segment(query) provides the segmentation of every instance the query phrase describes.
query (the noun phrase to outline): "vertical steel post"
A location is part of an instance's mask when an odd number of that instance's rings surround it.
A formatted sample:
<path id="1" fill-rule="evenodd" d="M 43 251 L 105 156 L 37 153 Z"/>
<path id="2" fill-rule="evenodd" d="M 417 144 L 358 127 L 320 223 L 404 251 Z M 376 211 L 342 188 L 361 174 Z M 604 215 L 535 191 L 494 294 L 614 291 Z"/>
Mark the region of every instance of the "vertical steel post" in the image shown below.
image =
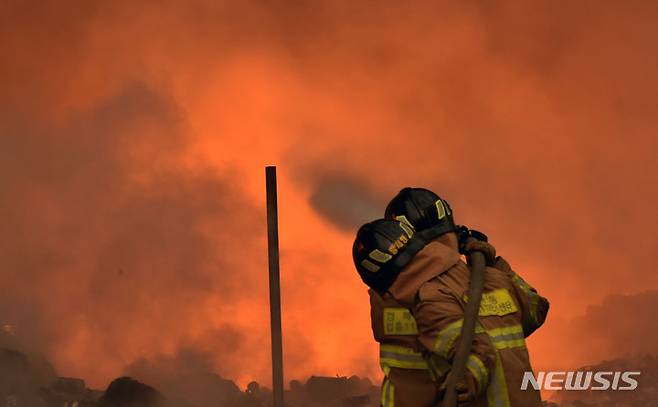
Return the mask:
<path id="1" fill-rule="evenodd" d="M 284 407 L 283 398 L 283 366 L 282 343 L 281 311 L 280 288 L 279 251 L 277 193 L 276 166 L 266 166 L 266 173 L 267 217 L 268 233 L 269 286 L 272 358 L 273 402 L 273 407 Z"/>

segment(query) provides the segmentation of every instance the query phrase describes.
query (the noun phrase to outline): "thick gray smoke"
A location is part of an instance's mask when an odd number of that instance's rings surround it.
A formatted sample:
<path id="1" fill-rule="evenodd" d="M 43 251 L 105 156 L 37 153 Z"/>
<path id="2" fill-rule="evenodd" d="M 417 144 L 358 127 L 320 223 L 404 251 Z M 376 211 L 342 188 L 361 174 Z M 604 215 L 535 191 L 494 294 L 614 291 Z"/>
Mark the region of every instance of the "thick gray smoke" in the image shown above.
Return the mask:
<path id="1" fill-rule="evenodd" d="M 144 357 L 213 334 L 213 346 L 231 343 L 231 314 L 207 314 L 209 300 L 227 307 L 242 301 L 241 288 L 249 282 L 253 261 L 258 261 L 256 236 L 261 230 L 259 213 L 232 180 L 208 167 L 187 168 L 181 160 L 186 150 L 188 130 L 184 116 L 173 101 L 140 83 L 134 83 L 90 110 L 79 113 L 57 127 L 20 116 L 3 120 L 0 142 L 0 217 L 4 222 L 0 238 L 0 323 L 10 325 L 24 346 L 50 356 L 65 373 L 82 375 L 93 384 L 103 386 L 103 380 L 117 374 L 136 357 Z M 228 361 L 240 347 L 224 346 L 209 363 Z M 214 336 L 215 328 L 226 323 L 225 335 Z M 224 371 L 232 373 L 233 364 L 225 363 Z M 202 325 L 214 320 L 217 325 Z"/>
<path id="2" fill-rule="evenodd" d="M 348 177 L 330 176 L 317 181 L 308 202 L 317 212 L 326 217 L 338 227 L 346 231 L 353 232 L 366 221 L 383 217 L 382 207 L 387 203 L 381 196 L 377 196 L 371 191 L 368 183 L 360 182 Z"/>

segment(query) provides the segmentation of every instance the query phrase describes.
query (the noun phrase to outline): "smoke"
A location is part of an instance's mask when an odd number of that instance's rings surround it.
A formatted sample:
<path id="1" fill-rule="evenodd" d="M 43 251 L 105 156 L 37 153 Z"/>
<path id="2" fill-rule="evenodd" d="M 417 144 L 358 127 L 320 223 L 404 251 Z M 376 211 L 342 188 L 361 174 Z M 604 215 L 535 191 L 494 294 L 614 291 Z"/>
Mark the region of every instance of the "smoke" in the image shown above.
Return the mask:
<path id="1" fill-rule="evenodd" d="M 630 295 L 621 295 L 615 294 L 605 297 L 602 302 L 588 306 L 584 313 L 572 319 L 556 318 L 549 322 L 548 330 L 561 333 L 561 340 L 537 344 L 536 349 L 543 349 L 544 354 L 537 355 L 541 365 L 551 368 L 573 368 L 577 366 L 597 363 L 603 360 L 610 360 L 615 358 L 640 359 L 648 355 L 657 356 L 658 350 L 655 345 L 658 338 L 658 334 L 651 322 L 652 311 L 658 304 L 658 291 L 652 290 Z M 554 358 L 558 351 L 562 357 Z"/>
<path id="2" fill-rule="evenodd" d="M 186 341 L 196 340 L 227 323 L 239 327 L 241 312 L 230 308 L 241 305 L 244 286 L 259 287 L 249 272 L 262 257 L 252 253 L 263 252 L 255 236 L 263 230 L 256 220 L 258 212 L 237 186 L 224 175 L 211 169 L 186 169 L 179 160 L 186 147 L 185 133 L 189 131 L 183 115 L 172 101 L 137 82 L 91 110 L 79 114 L 57 127 L 16 119 L 3 122 L 5 136 L 0 141 L 0 182 L 3 201 L 1 216 L 7 221 L 0 237 L 3 295 L 0 299 L 0 320 L 11 323 L 22 342 L 51 356 L 59 370 L 78 373 L 97 384 L 121 372 L 124 366 L 138 357 L 174 350 Z M 224 312 L 207 314 L 213 301 L 224 306 Z M 228 335 L 214 338 L 217 346 L 230 343 Z M 263 305 L 253 300 L 244 310 L 254 310 Z M 214 362 L 221 362 L 224 352 L 216 352 Z"/>
<path id="3" fill-rule="evenodd" d="M 358 101 L 333 108 L 330 115 L 311 113 L 299 129 L 299 134 L 321 134 L 294 145 L 290 156 L 295 158 L 305 186 L 322 185 L 326 177 L 340 169 L 345 184 L 367 181 L 361 188 L 389 198 L 399 188 L 408 185 L 429 187 L 451 202 L 457 221 L 485 230 L 504 256 L 552 299 L 557 313 L 575 315 L 592 301 L 598 301 L 613 290 L 631 292 L 658 285 L 656 277 L 647 266 L 658 244 L 655 236 L 637 231 L 655 229 L 658 218 L 652 208 L 656 201 L 656 138 L 649 135 L 656 129 L 656 96 L 650 89 L 651 70 L 658 68 L 649 15 L 657 16 L 656 6 L 634 1 L 626 5 L 600 4 L 593 8 L 546 2 L 518 7 L 477 5 L 431 10 L 424 2 L 402 10 L 394 18 L 373 12 L 380 25 L 357 28 L 342 20 L 335 36 L 359 32 L 361 41 L 345 41 L 336 53 L 351 55 L 350 63 L 342 66 L 354 81 L 344 82 L 345 72 L 312 85 L 317 105 L 324 106 L 333 100 Z M 335 67 L 336 54 L 312 56 L 325 62 L 326 72 Z M 372 54 L 385 48 L 383 61 Z"/>
<path id="4" fill-rule="evenodd" d="M 629 355 L 658 354 L 658 350 L 655 345 L 658 340 L 658 334 L 647 321 L 650 321 L 653 314 L 652 310 L 658 306 L 658 291 L 648 291 L 632 295 L 612 295 L 605 298 L 602 304 L 589 306 L 586 311 L 584 317 L 575 320 L 574 327 L 587 332 L 597 332 L 596 338 L 606 338 L 606 340 L 600 340 L 593 339 L 588 346 L 593 352 L 592 346 L 598 342 L 597 347 L 601 346 L 600 353 L 604 355 L 623 356 Z M 614 329 L 610 330 L 611 325 Z"/>
<path id="5" fill-rule="evenodd" d="M 96 3 L 10 0 L 0 4 L 0 214 L 4 223 L 0 235 L 0 323 L 14 325 L 17 337 L 51 358 L 58 372 L 82 377 L 99 388 L 137 360 L 155 363 L 163 354 L 177 363 L 180 349 L 192 349 L 211 358 L 211 371 L 244 384 L 253 378 L 267 383 L 269 361 L 262 166 L 274 163 L 279 165 L 284 344 L 287 380 L 312 374 L 376 376 L 378 369 L 368 321 L 367 295 L 351 264 L 350 251 L 355 226 L 383 214 L 384 204 L 406 185 L 431 188 L 450 202 L 458 222 L 483 230 L 514 268 L 553 302 L 547 326 L 532 337 L 533 355 L 544 361 L 566 354 L 561 320 L 569 320 L 610 294 L 628 294 L 658 287 L 658 279 L 649 266 L 656 251 L 656 134 L 658 111 L 655 85 L 658 6 L 652 2 L 536 2 L 524 4 L 442 3 L 419 1 L 374 6 L 370 3 L 165 1 Z"/>
<path id="6" fill-rule="evenodd" d="M 164 392 L 171 405 L 186 405 L 185 403 L 196 406 L 229 405 L 238 405 L 241 393 L 237 386 L 231 381 L 223 379 L 216 374 L 212 373 L 215 369 L 208 361 L 213 359 L 212 354 L 204 354 L 193 349 L 181 349 L 178 353 L 169 357 L 162 355 L 156 356 L 150 359 L 138 359 L 126 368 L 128 375 L 146 383 L 150 384 Z"/>
<path id="7" fill-rule="evenodd" d="M 358 228 L 365 220 L 378 218 L 383 216 L 380 212 L 383 200 L 374 196 L 369 190 L 369 184 L 362 182 L 358 182 L 352 179 L 333 176 L 318 181 L 312 194 L 309 198 L 309 204 L 320 214 L 328 218 L 338 227 L 346 231 L 351 232 Z"/>

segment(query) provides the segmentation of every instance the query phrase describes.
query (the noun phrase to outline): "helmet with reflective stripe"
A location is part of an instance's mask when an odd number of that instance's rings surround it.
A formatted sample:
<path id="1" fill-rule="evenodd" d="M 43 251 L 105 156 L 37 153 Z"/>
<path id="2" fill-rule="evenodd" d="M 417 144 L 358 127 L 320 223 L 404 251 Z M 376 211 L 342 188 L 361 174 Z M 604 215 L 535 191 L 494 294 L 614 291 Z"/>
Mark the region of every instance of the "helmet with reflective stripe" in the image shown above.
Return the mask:
<path id="1" fill-rule="evenodd" d="M 425 245 L 425 240 L 418 236 L 410 225 L 401 221 L 380 219 L 363 225 L 358 232 L 353 247 L 353 258 L 356 269 L 364 283 L 381 294 L 387 291 L 393 283 L 400 272 Z"/>
<path id="2" fill-rule="evenodd" d="M 425 240 L 429 241 L 443 234 L 456 231 L 451 209 L 448 203 L 432 191 L 422 188 L 412 188 L 408 187 L 402 189 L 389 203 L 385 212 L 385 218 L 391 220 L 397 220 L 405 222 L 414 227 Z"/>

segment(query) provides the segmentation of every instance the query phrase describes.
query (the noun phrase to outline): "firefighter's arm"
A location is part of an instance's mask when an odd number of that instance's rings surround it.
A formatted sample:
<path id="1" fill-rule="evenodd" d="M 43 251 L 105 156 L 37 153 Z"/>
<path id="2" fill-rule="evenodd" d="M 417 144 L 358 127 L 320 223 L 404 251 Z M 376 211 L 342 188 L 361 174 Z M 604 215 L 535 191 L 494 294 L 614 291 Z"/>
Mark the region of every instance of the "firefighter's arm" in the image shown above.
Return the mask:
<path id="1" fill-rule="evenodd" d="M 460 340 L 460 336 L 463 323 L 463 310 L 462 306 L 453 295 L 439 284 L 431 281 L 427 283 L 420 289 L 414 311 L 419 333 L 419 341 L 432 355 L 429 361 L 431 368 L 439 380 L 444 379 L 454 357 L 456 348 Z M 471 375 L 477 387 L 473 390 L 474 396 L 484 391 L 488 384 L 495 361 L 495 351 L 488 335 L 478 323 L 476 329 L 473 343 L 467 363 L 467 375 Z"/>
<path id="2" fill-rule="evenodd" d="M 522 312 L 522 324 L 525 336 L 528 337 L 530 335 L 544 323 L 550 306 L 549 301 L 545 298 L 538 294 L 537 290 L 524 281 L 518 274 L 514 272 L 508 262 L 501 257 L 497 257 L 494 266 L 495 268 L 504 272 L 509 276 L 513 285 L 521 306 Z"/>

